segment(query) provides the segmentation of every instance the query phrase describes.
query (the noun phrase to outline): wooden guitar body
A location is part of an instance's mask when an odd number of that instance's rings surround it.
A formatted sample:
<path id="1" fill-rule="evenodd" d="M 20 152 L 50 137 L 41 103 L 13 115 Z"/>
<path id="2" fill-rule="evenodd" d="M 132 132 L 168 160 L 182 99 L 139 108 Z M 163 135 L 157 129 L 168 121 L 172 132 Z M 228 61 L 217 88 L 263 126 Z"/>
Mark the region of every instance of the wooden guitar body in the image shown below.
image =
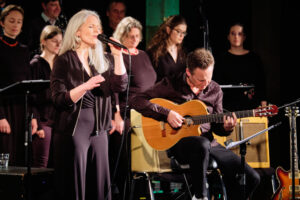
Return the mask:
<path id="1" fill-rule="evenodd" d="M 278 167 L 276 171 L 276 175 L 280 185 L 273 196 L 273 200 L 291 200 L 292 198 L 292 178 L 291 171 L 286 171 L 280 167 Z M 296 172 L 295 175 L 295 197 L 296 199 L 300 199 L 300 190 L 299 179 L 300 174 Z"/>
<path id="2" fill-rule="evenodd" d="M 150 100 L 151 103 L 157 104 L 168 109 L 173 110 L 185 118 L 183 125 L 177 129 L 172 128 L 167 122 L 163 121 L 157 121 L 152 118 L 142 116 L 142 125 L 145 139 L 150 146 L 155 149 L 160 151 L 166 150 L 170 148 L 174 145 L 182 138 L 192 136 L 199 136 L 201 133 L 200 128 L 200 124 L 215 122 L 218 123 L 222 123 L 223 121 L 224 113 L 208 114 L 206 105 L 202 101 L 198 100 L 192 100 L 179 105 L 172 102 L 168 100 L 160 98 L 155 98 Z M 235 112 L 237 118 L 240 118 L 254 116 L 267 116 L 276 114 L 278 110 L 276 106 L 264 107 L 257 109 L 253 110 L 239 111 Z"/>
<path id="3" fill-rule="evenodd" d="M 144 135 L 148 144 L 158 150 L 167 150 L 178 142 L 181 138 L 191 136 L 199 136 L 200 132 L 200 125 L 190 124 L 186 123 L 179 129 L 173 129 L 167 122 L 157 121 L 151 118 L 146 117 L 142 117 L 142 123 L 143 127 Z M 151 100 L 152 103 L 158 104 L 161 106 L 175 111 L 184 117 L 198 115 L 208 115 L 205 104 L 200 101 L 196 100 L 192 100 L 179 105 L 167 100 L 163 99 L 156 98 Z"/>

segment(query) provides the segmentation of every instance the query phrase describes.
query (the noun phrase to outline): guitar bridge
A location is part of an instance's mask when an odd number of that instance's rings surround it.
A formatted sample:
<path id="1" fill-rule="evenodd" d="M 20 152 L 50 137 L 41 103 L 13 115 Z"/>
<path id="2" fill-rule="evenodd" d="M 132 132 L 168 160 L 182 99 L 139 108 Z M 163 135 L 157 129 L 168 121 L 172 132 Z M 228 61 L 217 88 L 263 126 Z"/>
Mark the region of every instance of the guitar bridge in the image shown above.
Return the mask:
<path id="1" fill-rule="evenodd" d="M 166 137 L 166 136 L 165 122 L 164 121 L 160 121 L 160 127 L 162 135 L 162 137 Z"/>

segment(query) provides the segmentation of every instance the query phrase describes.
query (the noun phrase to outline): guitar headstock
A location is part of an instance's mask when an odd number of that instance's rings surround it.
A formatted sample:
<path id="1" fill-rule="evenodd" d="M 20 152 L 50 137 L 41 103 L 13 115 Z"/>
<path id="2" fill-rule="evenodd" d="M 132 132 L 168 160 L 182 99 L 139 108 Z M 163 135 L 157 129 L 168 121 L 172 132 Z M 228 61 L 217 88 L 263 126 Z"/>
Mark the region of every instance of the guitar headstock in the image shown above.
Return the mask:
<path id="1" fill-rule="evenodd" d="M 287 106 L 289 107 L 285 107 L 285 110 L 286 114 L 284 115 L 291 117 L 289 116 L 293 116 L 298 117 L 299 115 L 299 107 L 295 106 Z"/>
<path id="2" fill-rule="evenodd" d="M 268 106 L 258 107 L 258 108 L 254 110 L 254 116 L 257 117 L 267 117 L 275 115 L 278 113 L 278 107 L 275 105 L 270 105 Z"/>

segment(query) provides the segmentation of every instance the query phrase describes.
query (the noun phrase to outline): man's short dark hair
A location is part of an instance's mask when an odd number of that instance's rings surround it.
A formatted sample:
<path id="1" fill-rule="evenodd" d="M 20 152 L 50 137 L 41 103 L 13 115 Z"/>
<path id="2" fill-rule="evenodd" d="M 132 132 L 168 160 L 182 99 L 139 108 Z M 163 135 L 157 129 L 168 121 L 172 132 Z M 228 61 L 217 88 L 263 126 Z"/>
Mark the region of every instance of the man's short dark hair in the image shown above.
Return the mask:
<path id="1" fill-rule="evenodd" d="M 126 10 L 126 4 L 124 0 L 110 0 L 109 2 L 106 10 L 109 11 L 110 10 L 113 3 L 122 3 L 125 7 Z"/>
<path id="2" fill-rule="evenodd" d="M 198 48 L 188 54 L 186 62 L 187 64 L 187 66 L 190 72 L 193 73 L 196 68 L 199 68 L 204 70 L 208 68 L 209 66 L 214 65 L 215 62 L 212 53 L 204 48 Z"/>
<path id="3" fill-rule="evenodd" d="M 44 3 L 46 5 L 51 1 L 60 1 L 58 0 L 41 0 L 41 3 Z"/>

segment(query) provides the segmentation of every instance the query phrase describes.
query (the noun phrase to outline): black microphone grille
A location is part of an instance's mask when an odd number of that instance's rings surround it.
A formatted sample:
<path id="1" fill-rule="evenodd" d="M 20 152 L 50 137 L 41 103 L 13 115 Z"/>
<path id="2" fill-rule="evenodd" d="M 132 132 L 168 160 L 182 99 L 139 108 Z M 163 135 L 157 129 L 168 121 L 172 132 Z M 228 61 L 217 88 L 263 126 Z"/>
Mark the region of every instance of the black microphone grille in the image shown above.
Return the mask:
<path id="1" fill-rule="evenodd" d="M 108 39 L 108 37 L 104 34 L 99 34 L 98 37 L 100 39 Z"/>

